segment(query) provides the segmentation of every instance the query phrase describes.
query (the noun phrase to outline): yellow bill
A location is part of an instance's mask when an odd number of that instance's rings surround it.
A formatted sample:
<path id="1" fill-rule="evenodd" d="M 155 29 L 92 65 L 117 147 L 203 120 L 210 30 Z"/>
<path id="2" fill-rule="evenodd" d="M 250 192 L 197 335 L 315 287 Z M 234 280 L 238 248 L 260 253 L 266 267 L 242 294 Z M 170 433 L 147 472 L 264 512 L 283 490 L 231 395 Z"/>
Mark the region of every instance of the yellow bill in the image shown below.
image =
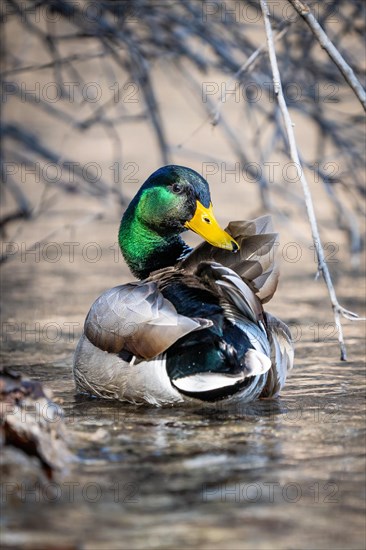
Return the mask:
<path id="1" fill-rule="evenodd" d="M 205 207 L 197 200 L 196 210 L 193 218 L 185 223 L 185 227 L 195 232 L 205 239 L 208 242 L 214 246 L 232 251 L 236 251 L 240 248 L 237 242 L 225 231 L 220 227 L 214 216 L 212 202 L 208 208 Z"/>

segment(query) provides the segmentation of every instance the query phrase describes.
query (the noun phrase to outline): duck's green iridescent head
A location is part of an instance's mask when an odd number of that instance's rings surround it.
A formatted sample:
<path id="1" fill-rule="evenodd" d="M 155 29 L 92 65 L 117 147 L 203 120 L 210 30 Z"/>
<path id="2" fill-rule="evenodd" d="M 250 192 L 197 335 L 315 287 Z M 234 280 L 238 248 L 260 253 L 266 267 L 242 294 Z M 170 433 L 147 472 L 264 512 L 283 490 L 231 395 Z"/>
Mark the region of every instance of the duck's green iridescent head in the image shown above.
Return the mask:
<path id="1" fill-rule="evenodd" d="M 122 218 L 119 235 L 119 243 L 123 254 L 132 272 L 140 278 L 145 278 L 152 271 L 174 264 L 178 257 L 187 249 L 187 246 L 178 235 L 189 228 L 197 233 L 212 245 L 232 251 L 237 251 L 239 247 L 235 240 L 219 226 L 214 217 L 208 183 L 195 171 L 185 167 L 173 165 L 169 165 L 161 168 L 152 174 L 140 189 L 130 204 Z"/>

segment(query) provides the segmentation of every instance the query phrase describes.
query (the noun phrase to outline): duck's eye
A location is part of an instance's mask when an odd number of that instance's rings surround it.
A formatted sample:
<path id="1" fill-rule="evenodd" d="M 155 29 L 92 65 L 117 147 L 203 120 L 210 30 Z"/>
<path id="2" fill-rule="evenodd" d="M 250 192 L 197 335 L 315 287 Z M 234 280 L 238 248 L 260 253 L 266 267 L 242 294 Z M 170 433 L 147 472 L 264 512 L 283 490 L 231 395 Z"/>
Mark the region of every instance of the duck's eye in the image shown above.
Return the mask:
<path id="1" fill-rule="evenodd" d="M 183 191 L 183 186 L 178 183 L 174 183 L 171 187 L 172 192 L 176 194 L 181 194 Z"/>

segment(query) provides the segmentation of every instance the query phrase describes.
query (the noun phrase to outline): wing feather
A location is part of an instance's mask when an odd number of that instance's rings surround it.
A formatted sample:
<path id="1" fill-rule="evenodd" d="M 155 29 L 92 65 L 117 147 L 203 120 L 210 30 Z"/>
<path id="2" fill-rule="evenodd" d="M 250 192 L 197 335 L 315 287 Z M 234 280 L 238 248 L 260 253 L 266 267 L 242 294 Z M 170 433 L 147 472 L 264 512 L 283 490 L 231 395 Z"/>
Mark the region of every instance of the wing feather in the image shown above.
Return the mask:
<path id="1" fill-rule="evenodd" d="M 266 313 L 267 324 L 269 329 L 269 336 L 271 351 L 272 368 L 268 372 L 267 382 L 260 397 L 273 397 L 277 395 L 285 383 L 288 372 L 293 367 L 294 351 L 291 334 L 286 324 L 269 313 Z"/>
<path id="2" fill-rule="evenodd" d="M 197 275 L 205 280 L 206 284 L 210 285 L 216 291 L 221 290 L 221 294 L 226 300 L 235 305 L 239 312 L 240 312 L 251 320 L 256 323 L 263 318 L 263 309 L 261 303 L 251 288 L 231 269 L 214 262 L 208 263 L 201 263 L 197 270 Z"/>
<path id="3" fill-rule="evenodd" d="M 161 293 L 154 282 L 145 282 L 122 285 L 106 291 L 97 299 L 91 308 L 86 319 L 84 329 L 85 334 L 90 341 L 101 350 L 116 353 L 126 350 L 139 358 L 150 359 L 164 352 L 181 337 L 191 332 L 211 325 L 210 321 L 198 318 L 191 318 L 178 314 L 174 307 Z"/>
<path id="4" fill-rule="evenodd" d="M 215 262 L 227 266 L 243 279 L 253 283 L 254 287 L 258 292 L 258 296 L 263 303 L 269 301 L 276 290 L 278 279 L 278 272 L 275 262 L 275 255 L 278 244 L 278 233 L 273 233 L 271 217 L 266 215 L 251 221 L 242 221 L 230 222 L 226 230 L 240 245 L 239 253 L 233 254 L 232 252 L 214 247 L 206 242 L 199 244 L 181 263 L 181 267 L 188 272 L 194 272 L 201 262 Z"/>

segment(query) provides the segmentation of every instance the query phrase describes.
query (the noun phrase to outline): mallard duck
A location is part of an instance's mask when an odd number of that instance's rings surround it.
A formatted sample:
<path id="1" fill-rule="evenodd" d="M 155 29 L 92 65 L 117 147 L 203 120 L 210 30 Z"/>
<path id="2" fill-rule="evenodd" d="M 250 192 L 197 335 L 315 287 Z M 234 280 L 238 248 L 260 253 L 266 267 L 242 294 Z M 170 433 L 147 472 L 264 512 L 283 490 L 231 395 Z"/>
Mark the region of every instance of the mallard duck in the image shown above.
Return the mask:
<path id="1" fill-rule="evenodd" d="M 260 398 L 276 396 L 285 383 L 286 376 L 293 363 L 293 348 L 288 326 L 263 310 L 263 304 L 272 297 L 277 286 L 278 274 L 273 258 L 278 236 L 272 232 L 270 216 L 264 216 L 251 221 L 231 222 L 224 231 L 215 220 L 208 182 L 193 170 L 183 166 L 169 165 L 154 172 L 141 187 L 122 217 L 119 233 L 119 243 L 124 258 L 137 281 L 115 287 L 104 292 L 93 304 L 86 318 L 84 332 L 77 347 L 74 360 L 74 375 L 78 391 L 105 398 L 140 404 L 147 403 L 159 406 L 186 403 L 244 403 Z M 206 240 L 192 250 L 182 239 L 180 234 L 189 229 L 197 233 Z"/>

